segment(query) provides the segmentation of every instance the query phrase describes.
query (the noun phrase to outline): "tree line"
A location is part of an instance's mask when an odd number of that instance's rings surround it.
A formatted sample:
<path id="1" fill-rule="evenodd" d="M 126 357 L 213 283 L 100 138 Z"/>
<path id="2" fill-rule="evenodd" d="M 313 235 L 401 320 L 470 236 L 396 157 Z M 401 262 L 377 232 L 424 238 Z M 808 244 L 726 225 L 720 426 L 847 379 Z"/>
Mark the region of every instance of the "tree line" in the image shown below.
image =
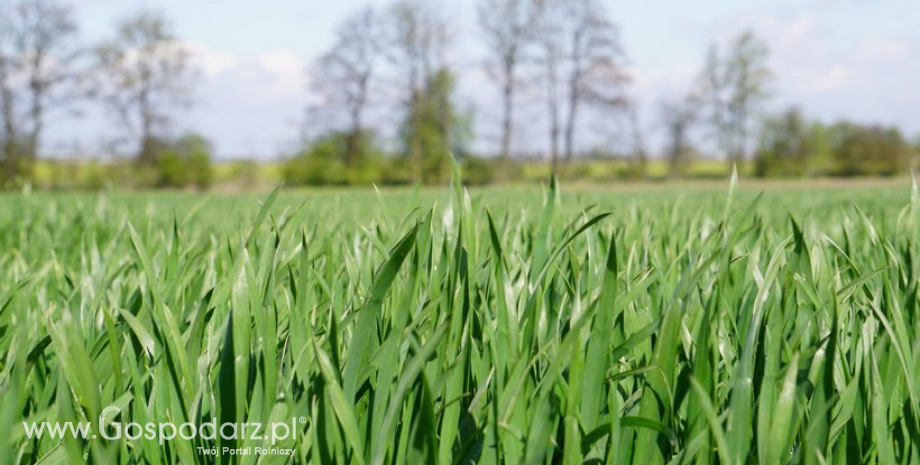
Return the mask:
<path id="1" fill-rule="evenodd" d="M 766 110 L 773 74 L 767 65 L 768 49 L 752 32 L 745 32 L 733 40 L 723 52 L 717 45 L 712 46 L 698 80 L 685 97 L 662 103 L 660 110 L 667 141 L 665 152 L 671 176 L 685 176 L 692 162 L 701 156 L 701 144 L 710 143 L 709 148 L 724 156 L 730 166 L 752 160 L 751 173 L 759 177 L 850 176 L 889 176 L 913 172 L 920 150 L 920 139 L 913 145 L 898 128 L 876 124 L 867 125 L 845 120 L 831 123 L 809 120 L 798 107 L 793 107 L 774 114 Z"/>
<path id="2" fill-rule="evenodd" d="M 545 160 L 551 171 L 575 177 L 587 159 L 626 164 L 625 177 L 649 177 L 650 152 L 638 102 L 630 96 L 626 58 L 612 14 L 600 0 L 479 0 L 475 33 L 483 53 L 467 66 L 468 58 L 458 50 L 459 23 L 426 0 L 398 0 L 388 5 L 363 7 L 337 26 L 332 46 L 313 62 L 304 79 L 313 99 L 307 106 L 302 144 L 284 163 L 284 177 L 292 184 L 443 183 L 447 178 L 450 155 L 458 158 L 471 181 L 515 180 L 534 158 Z M 82 44 L 72 8 L 52 0 L 19 0 L 0 4 L 0 180 L 5 186 L 30 179 L 41 153 L 49 114 L 78 118 L 79 109 L 90 103 L 105 111 L 122 131 L 121 151 L 131 160 L 109 174 L 133 178 L 138 186 L 207 186 L 212 178 L 210 143 L 198 134 L 169 137 L 170 115 L 189 104 L 197 78 L 194 56 L 162 13 L 140 12 L 119 22 L 108 39 L 96 44 Z M 858 175 L 891 175 L 910 171 L 916 149 L 897 129 L 844 122 L 826 124 L 808 120 L 798 109 L 768 115 L 773 76 L 766 44 L 749 31 L 724 44 L 714 44 L 684 96 L 661 101 L 655 116 L 657 137 L 664 142 L 659 158 L 671 177 L 694 176 L 693 166 L 703 159 L 724 159 L 727 166 L 745 164 L 757 176 Z M 458 80 L 464 72 L 485 76 L 495 98 L 485 107 L 464 102 L 458 94 Z M 483 144 L 475 120 L 493 113 L 497 136 L 494 144 Z M 520 132 L 521 125 L 539 121 L 539 131 Z M 599 135 L 615 132 L 616 143 Z"/>
<path id="3" fill-rule="evenodd" d="M 310 173 L 332 173 L 332 182 L 364 182 L 379 175 L 380 154 L 390 151 L 386 161 L 390 180 L 410 180 L 436 184 L 447 177 L 446 163 L 452 153 L 480 171 L 493 169 L 500 178 L 513 176 L 516 113 L 524 96 L 533 104 L 539 100 L 547 123 L 547 154 L 554 169 L 574 159 L 579 147 L 580 127 L 588 123 L 588 118 L 612 118 L 631 105 L 624 92 L 627 80 L 617 28 L 603 4 L 596 0 L 483 0 L 477 7 L 479 34 L 488 54 L 478 65 L 498 91 L 500 139 L 497 152 L 485 160 L 472 155 L 475 109 L 464 108 L 455 97 L 457 74 L 463 71 L 450 61 L 457 36 L 454 23 L 426 1 L 404 0 L 383 8 L 367 7 L 353 14 L 339 26 L 334 44 L 314 65 L 309 84 L 319 101 L 309 112 L 323 125 L 289 166 L 288 179 L 322 182 Z M 370 126 L 365 115 L 375 107 L 386 108 L 385 116 Z M 393 135 L 387 147 L 379 141 L 384 133 Z M 393 119 L 393 108 L 402 110 Z"/>
<path id="4" fill-rule="evenodd" d="M 311 109 L 319 128 L 287 166 L 288 181 L 315 184 L 410 181 L 443 182 L 448 154 L 458 155 L 477 180 L 514 179 L 525 154 L 514 150 L 520 110 L 542 113 L 547 140 L 542 155 L 554 173 L 578 176 L 570 166 L 586 158 L 626 161 L 625 177 L 648 177 L 649 152 L 639 116 L 639 104 L 628 95 L 629 78 L 616 24 L 602 2 L 595 0 L 480 0 L 478 7 L 478 35 L 486 51 L 483 68 L 500 98 L 492 106 L 500 111 L 498 149 L 478 159 L 471 148 L 474 111 L 461 111 L 452 94 L 458 69 L 446 58 L 454 37 L 450 20 L 423 1 L 402 0 L 382 9 L 369 6 L 356 12 L 339 26 L 335 43 L 314 65 L 310 87 L 320 99 Z M 692 176 L 693 163 L 703 158 L 725 159 L 727 168 L 746 163 L 757 176 L 834 176 L 891 175 L 909 172 L 917 149 L 894 128 L 845 122 L 827 124 L 807 121 L 797 108 L 774 116 L 767 112 L 774 76 L 768 64 L 769 47 L 749 30 L 725 44 L 712 44 L 698 76 L 681 97 L 660 102 L 657 118 L 668 177 Z M 613 120 L 621 127 L 618 148 L 590 145 L 591 123 L 610 125 Z M 366 114 L 376 105 L 403 110 L 395 116 L 389 109 L 376 125 L 368 124 Z M 395 134 L 396 144 L 383 144 L 381 134 Z"/>
<path id="5" fill-rule="evenodd" d="M 63 115 L 77 124 L 81 109 L 90 103 L 99 107 L 121 128 L 122 142 L 127 144 L 136 169 L 117 172 L 123 176 L 143 180 L 142 185 L 183 185 L 189 183 L 205 187 L 210 181 L 210 143 L 199 135 L 187 134 L 173 140 L 165 136 L 172 110 L 189 104 L 196 76 L 191 52 L 177 37 L 170 22 L 161 13 L 141 12 L 120 21 L 107 39 L 95 44 L 83 44 L 73 10 L 69 5 L 48 0 L 21 0 L 0 3 L 0 125 L 0 184 L 9 185 L 30 179 L 40 156 L 49 117 Z"/>

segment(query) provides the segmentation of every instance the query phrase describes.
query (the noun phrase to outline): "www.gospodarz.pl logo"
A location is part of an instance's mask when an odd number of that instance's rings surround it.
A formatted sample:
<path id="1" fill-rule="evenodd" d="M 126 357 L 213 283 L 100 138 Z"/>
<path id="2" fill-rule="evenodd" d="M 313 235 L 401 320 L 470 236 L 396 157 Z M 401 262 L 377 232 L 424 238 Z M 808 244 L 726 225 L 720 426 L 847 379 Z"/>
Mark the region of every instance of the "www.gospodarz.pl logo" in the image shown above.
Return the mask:
<path id="1" fill-rule="evenodd" d="M 106 421 L 107 416 L 113 418 L 121 412 L 120 407 L 110 406 L 101 411 L 98 421 L 98 432 L 105 440 L 119 440 L 124 438 L 133 441 L 143 438 L 147 440 L 156 440 L 160 445 L 176 439 L 191 440 L 198 438 L 206 440 L 215 440 L 219 437 L 225 440 L 249 439 L 255 441 L 269 441 L 273 445 L 280 441 L 297 439 L 297 425 L 306 423 L 306 417 L 292 418 L 290 422 L 273 422 L 263 428 L 262 423 L 253 422 L 247 423 L 226 423 L 218 424 L 216 418 L 199 425 L 188 422 L 178 426 L 170 422 L 158 423 L 150 422 L 143 424 L 133 422 L 123 425 L 118 422 Z M 91 422 L 39 423 L 22 422 L 29 439 L 40 438 L 46 435 L 55 439 L 69 436 L 82 439 L 98 438 L 92 431 Z"/>

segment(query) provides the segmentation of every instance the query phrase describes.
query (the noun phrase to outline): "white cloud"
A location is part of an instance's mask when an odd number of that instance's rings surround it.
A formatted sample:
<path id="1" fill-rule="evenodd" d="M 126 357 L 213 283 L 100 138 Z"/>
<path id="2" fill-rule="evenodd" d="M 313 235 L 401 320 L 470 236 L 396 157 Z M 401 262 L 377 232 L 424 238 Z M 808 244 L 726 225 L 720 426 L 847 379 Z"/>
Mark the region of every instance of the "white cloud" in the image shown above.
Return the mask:
<path id="1" fill-rule="evenodd" d="M 774 74 L 770 110 L 775 111 L 791 105 L 799 106 L 811 117 L 830 122 L 840 119 L 898 125 L 911 135 L 920 131 L 920 119 L 915 110 L 920 104 L 920 93 L 914 91 L 916 78 L 920 77 L 920 40 L 881 31 L 868 31 L 858 34 L 843 28 L 838 19 L 814 10 L 773 8 L 759 10 L 690 25 L 681 34 L 695 36 L 699 46 L 696 55 L 671 58 L 667 61 L 649 62 L 629 67 L 634 80 L 627 91 L 642 104 L 643 120 L 654 125 L 658 102 L 663 99 L 678 98 L 690 91 L 704 63 L 707 44 L 718 43 L 723 52 L 726 43 L 744 31 L 750 30 L 767 43 L 770 50 L 769 64 Z M 656 131 L 651 138 L 652 145 L 658 143 Z"/>
<path id="2" fill-rule="evenodd" d="M 270 73 L 273 81 L 270 86 L 263 86 L 257 91 L 262 98 L 270 100 L 275 99 L 280 99 L 297 96 L 301 98 L 304 94 L 306 65 L 295 52 L 289 49 L 278 49 L 257 55 L 255 62 Z"/>
<path id="3" fill-rule="evenodd" d="M 886 38 L 869 40 L 859 44 L 854 51 L 855 58 L 861 61 L 871 62 L 895 60 L 906 60 L 916 56 L 920 51 L 915 44 L 905 39 L 897 38 Z"/>
<path id="4" fill-rule="evenodd" d="M 902 37 L 876 34 L 857 37 L 846 36 L 819 17 L 799 14 L 799 21 L 791 20 L 784 26 L 780 20 L 784 15 L 778 14 L 761 23 L 766 27 L 755 30 L 767 40 L 771 48 L 771 62 L 776 78 L 774 89 L 778 104 L 797 104 L 813 116 L 827 120 L 844 118 L 858 121 L 900 125 L 910 133 L 920 130 L 920 121 L 911 109 L 919 104 L 914 82 L 920 74 L 920 44 Z"/>
<path id="5" fill-rule="evenodd" d="M 201 92 L 208 100 L 215 99 L 246 102 L 252 104 L 261 104 L 305 98 L 306 75 L 304 62 L 293 50 L 285 48 L 270 50 L 256 54 L 241 54 L 212 48 L 199 42 L 186 42 L 185 45 L 193 52 L 193 62 L 202 75 Z"/>
<path id="6" fill-rule="evenodd" d="M 281 48 L 254 53 L 236 53 L 214 48 L 201 43 L 187 42 L 187 46 L 194 52 L 194 64 L 200 70 L 201 80 L 196 87 L 196 104 L 191 111 L 181 115 L 182 123 L 206 134 L 214 140 L 218 152 L 225 156 L 268 156 L 277 152 L 282 144 L 295 137 L 300 116 L 307 102 L 305 64 L 291 49 Z"/>
<path id="7" fill-rule="evenodd" d="M 825 69 L 817 69 L 813 74 L 806 79 L 802 80 L 798 87 L 803 93 L 812 94 L 825 93 L 839 91 L 843 89 L 850 74 L 848 66 L 838 65 Z"/>
<path id="8" fill-rule="evenodd" d="M 215 50 L 200 42 L 188 41 L 184 45 L 192 52 L 194 62 L 201 71 L 206 79 L 214 78 L 236 67 L 240 62 L 239 57 L 231 52 L 219 50 Z"/>

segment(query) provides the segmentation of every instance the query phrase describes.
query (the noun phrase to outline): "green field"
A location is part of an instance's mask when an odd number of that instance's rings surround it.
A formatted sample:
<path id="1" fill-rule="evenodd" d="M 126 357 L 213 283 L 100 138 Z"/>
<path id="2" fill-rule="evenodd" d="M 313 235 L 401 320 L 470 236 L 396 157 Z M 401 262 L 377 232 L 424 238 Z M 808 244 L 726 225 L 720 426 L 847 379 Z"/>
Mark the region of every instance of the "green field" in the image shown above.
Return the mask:
<path id="1" fill-rule="evenodd" d="M 477 190 L 331 190 L 255 195 L 9 193 L 0 197 L 0 463 L 358 463 L 773 464 L 920 463 L 920 254 L 920 194 L 909 185 L 873 188 L 730 189 L 728 183 L 717 189 L 568 190 L 548 187 Z M 285 423 L 294 427 L 273 447 L 293 450 L 293 456 L 252 454 L 256 447 L 272 447 L 271 439 L 242 434 L 235 438 L 103 439 L 131 423 L 207 423 Z M 33 437 L 26 423 L 90 422 L 93 439 Z M 108 406 L 120 408 L 100 428 L 96 421 Z M 231 455 L 222 448 L 248 450 L 251 455 Z"/>
<path id="2" fill-rule="evenodd" d="M 38 160 L 31 183 L 39 189 L 50 190 L 99 190 L 107 188 L 138 189 L 139 178 L 137 173 L 131 171 L 133 165 L 85 160 L 81 161 L 65 160 Z M 286 161 L 263 161 L 237 160 L 233 161 L 219 161 L 213 164 L 213 189 L 222 192 L 237 192 L 276 186 L 284 182 Z M 645 174 L 641 179 L 629 170 L 634 168 L 628 160 L 618 159 L 582 160 L 570 163 L 565 169 L 566 179 L 583 184 L 596 184 L 651 181 L 660 182 L 669 178 L 669 166 L 664 160 L 649 160 Z M 703 159 L 694 161 L 685 174 L 685 180 L 721 180 L 727 177 L 732 168 L 723 161 Z M 514 181 L 523 184 L 537 185 L 552 175 L 552 166 L 547 162 L 530 160 L 521 162 Z M 743 175 L 753 175 L 753 163 L 741 163 L 737 170 Z"/>

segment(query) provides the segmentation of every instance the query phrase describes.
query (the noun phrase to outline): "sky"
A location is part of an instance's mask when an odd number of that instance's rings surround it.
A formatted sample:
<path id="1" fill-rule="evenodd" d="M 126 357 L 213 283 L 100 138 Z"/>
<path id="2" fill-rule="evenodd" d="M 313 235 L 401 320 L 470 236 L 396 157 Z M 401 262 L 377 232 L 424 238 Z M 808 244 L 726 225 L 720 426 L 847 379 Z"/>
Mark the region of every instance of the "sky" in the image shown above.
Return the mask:
<path id="1" fill-rule="evenodd" d="M 774 73 L 769 108 L 775 112 L 794 104 L 811 117 L 827 121 L 844 118 L 859 122 L 898 125 L 911 137 L 920 136 L 920 17 L 920 2 L 913 0 L 603 0 L 619 30 L 630 80 L 626 91 L 638 104 L 642 128 L 652 134 L 661 131 L 655 120 L 659 102 L 685 94 L 697 76 L 711 43 L 724 43 L 745 30 L 753 30 L 770 48 L 769 64 Z M 198 131 L 213 141 L 218 159 L 250 158 L 273 159 L 291 151 L 298 140 L 309 95 L 306 81 L 312 62 L 332 44 L 337 24 L 364 5 L 386 6 L 389 2 L 352 0 L 71 0 L 80 26 L 81 39 L 91 44 L 110 37 L 118 20 L 144 10 L 160 11 L 173 21 L 178 36 L 194 51 L 201 76 L 194 95 L 195 105 L 178 113 L 173 127 Z M 475 0 L 429 0 L 455 21 L 458 38 L 451 51 L 460 74 L 459 101 L 477 108 L 477 130 L 485 151 L 497 140 L 498 115 L 490 104 L 498 95 L 481 68 L 484 50 L 477 33 Z M 93 106 L 87 105 L 76 120 L 72 114 L 58 114 L 49 123 L 48 148 L 56 152 L 94 151 L 119 134 L 120 128 Z M 518 149 L 529 150 L 535 135 L 528 132 L 527 121 L 518 121 Z"/>

